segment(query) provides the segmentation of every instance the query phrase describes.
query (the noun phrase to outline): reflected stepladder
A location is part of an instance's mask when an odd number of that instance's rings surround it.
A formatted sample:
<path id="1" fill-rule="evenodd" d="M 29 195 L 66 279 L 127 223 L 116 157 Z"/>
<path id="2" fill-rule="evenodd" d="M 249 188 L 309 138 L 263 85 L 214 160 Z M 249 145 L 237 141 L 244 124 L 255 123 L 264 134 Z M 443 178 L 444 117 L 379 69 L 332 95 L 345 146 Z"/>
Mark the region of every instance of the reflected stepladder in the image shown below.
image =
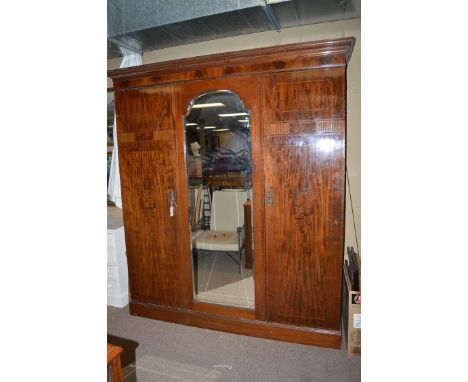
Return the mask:
<path id="1" fill-rule="evenodd" d="M 189 205 L 189 221 L 191 237 L 191 251 L 194 298 L 196 301 L 254 309 L 255 305 L 254 296 L 254 256 L 252 206 L 252 182 L 250 112 L 244 106 L 240 97 L 233 92 L 226 90 L 217 90 L 202 94 L 192 100 L 185 118 L 185 134 Z"/>

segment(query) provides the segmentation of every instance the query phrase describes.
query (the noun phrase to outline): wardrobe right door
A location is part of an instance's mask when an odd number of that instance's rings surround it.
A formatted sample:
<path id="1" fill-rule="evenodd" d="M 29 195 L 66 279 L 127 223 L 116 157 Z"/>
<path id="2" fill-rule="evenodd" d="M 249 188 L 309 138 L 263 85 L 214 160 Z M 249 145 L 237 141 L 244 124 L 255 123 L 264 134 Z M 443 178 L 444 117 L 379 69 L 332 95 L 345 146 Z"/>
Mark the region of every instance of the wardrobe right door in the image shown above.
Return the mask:
<path id="1" fill-rule="evenodd" d="M 266 285 L 267 317 L 269 321 L 305 326 L 319 327 L 340 330 L 340 311 L 342 262 L 344 251 L 345 144 L 345 67 L 292 72 L 273 75 L 263 78 L 263 127 L 265 183 Z"/>

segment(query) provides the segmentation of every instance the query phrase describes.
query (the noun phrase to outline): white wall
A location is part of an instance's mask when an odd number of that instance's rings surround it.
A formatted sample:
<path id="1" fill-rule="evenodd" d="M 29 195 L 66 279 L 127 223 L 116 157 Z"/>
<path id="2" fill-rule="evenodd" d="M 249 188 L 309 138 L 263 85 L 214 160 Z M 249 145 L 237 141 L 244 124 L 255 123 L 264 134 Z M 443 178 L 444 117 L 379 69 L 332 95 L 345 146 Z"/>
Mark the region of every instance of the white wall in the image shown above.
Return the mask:
<path id="1" fill-rule="evenodd" d="M 356 37 L 356 42 L 352 56 L 348 66 L 347 77 L 347 165 L 349 173 L 350 188 L 353 204 L 358 242 L 360 246 L 361 221 L 361 188 L 360 184 L 361 176 L 361 106 L 360 102 L 361 82 L 361 26 L 360 19 L 353 19 L 284 29 L 279 33 L 275 31 L 271 31 L 227 38 L 168 48 L 144 53 L 142 59 L 144 64 L 217 53 L 307 41 L 313 41 L 343 37 Z M 354 246 L 357 251 L 350 201 L 349 189 L 347 189 L 346 202 L 346 213 L 345 246 Z M 122 58 L 108 60 L 108 69 L 114 69 L 119 67 Z M 108 87 L 112 87 L 112 82 L 108 78 Z"/>

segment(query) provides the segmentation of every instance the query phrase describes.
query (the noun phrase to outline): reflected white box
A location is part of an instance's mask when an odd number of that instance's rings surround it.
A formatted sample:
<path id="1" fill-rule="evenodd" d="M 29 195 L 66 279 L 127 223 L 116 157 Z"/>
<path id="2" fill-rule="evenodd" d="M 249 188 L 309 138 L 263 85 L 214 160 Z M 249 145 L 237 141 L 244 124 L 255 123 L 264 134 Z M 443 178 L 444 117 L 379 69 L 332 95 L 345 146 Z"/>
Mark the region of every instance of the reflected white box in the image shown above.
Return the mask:
<path id="1" fill-rule="evenodd" d="M 121 308 L 127 305 L 129 301 L 128 286 L 128 274 L 127 261 L 125 249 L 125 241 L 123 219 L 119 217 L 108 218 L 107 227 L 107 305 Z"/>

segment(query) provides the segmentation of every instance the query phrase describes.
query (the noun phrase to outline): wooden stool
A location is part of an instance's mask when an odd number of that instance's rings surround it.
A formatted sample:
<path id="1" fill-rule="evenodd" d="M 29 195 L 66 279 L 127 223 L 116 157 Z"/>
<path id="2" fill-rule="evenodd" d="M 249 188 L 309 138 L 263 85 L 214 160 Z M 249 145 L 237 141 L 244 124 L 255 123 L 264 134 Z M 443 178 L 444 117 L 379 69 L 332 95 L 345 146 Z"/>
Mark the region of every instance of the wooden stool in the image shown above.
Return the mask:
<path id="1" fill-rule="evenodd" d="M 123 382 L 123 378 L 121 364 L 120 355 L 123 350 L 122 348 L 111 344 L 107 344 L 107 352 L 108 382 Z"/>

